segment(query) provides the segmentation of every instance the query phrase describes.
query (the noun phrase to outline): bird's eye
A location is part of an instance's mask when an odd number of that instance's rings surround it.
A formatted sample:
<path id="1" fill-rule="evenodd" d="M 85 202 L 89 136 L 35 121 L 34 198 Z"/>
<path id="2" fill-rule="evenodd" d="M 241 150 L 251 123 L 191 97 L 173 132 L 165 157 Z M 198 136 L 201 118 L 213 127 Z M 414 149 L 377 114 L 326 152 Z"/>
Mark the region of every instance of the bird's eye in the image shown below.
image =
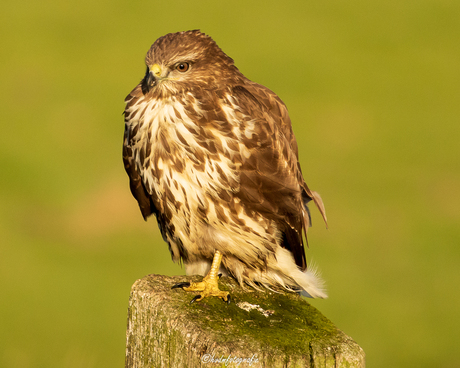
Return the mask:
<path id="1" fill-rule="evenodd" d="M 177 64 L 176 69 L 177 70 L 180 72 L 185 72 L 189 69 L 190 65 L 190 64 L 186 62 L 182 62 L 182 63 Z"/>

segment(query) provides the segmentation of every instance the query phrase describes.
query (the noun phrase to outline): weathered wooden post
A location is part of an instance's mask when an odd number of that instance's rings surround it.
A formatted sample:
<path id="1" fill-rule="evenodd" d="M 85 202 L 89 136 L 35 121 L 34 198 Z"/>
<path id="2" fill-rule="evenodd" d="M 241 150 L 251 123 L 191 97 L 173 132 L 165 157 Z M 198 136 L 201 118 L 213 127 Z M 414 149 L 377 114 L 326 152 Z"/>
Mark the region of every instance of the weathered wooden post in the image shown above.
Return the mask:
<path id="1" fill-rule="evenodd" d="M 126 342 L 126 368 L 189 367 L 316 367 L 365 367 L 365 355 L 361 347 L 301 297 L 291 293 L 244 291 L 232 279 L 222 278 L 220 283 L 223 290 L 231 291 L 232 301 L 229 305 L 216 298 L 207 298 L 202 301 L 190 305 L 193 294 L 177 289 L 171 290 L 171 286 L 182 281 L 198 281 L 198 277 L 149 275 L 134 283 L 129 300 L 128 319 Z"/>

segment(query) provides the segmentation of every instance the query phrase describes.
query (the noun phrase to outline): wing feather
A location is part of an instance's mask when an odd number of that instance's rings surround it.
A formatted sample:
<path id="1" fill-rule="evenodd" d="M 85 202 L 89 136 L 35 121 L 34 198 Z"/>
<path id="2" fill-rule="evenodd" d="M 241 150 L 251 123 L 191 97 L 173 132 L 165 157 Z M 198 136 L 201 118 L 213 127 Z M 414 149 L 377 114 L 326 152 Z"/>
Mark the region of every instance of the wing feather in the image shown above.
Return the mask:
<path id="1" fill-rule="evenodd" d="M 138 132 L 138 124 L 132 124 L 131 125 L 128 110 L 139 98 L 140 89 L 138 85 L 125 99 L 126 105 L 124 114 L 125 116 L 125 125 L 123 145 L 123 160 L 125 169 L 129 177 L 131 193 L 137 201 L 145 221 L 151 214 L 157 214 L 158 212 L 154 204 L 155 198 L 152 197 L 155 193 L 149 193 L 146 188 L 136 164 L 132 144 Z M 146 146 L 148 150 L 150 147 Z"/>
<path id="2" fill-rule="evenodd" d="M 250 124 L 246 124 L 242 129 L 246 129 L 242 137 L 244 146 L 249 147 L 250 155 L 242 164 L 240 178 L 240 190 L 235 195 L 240 199 L 242 204 L 276 221 L 282 234 L 281 245 L 292 252 L 297 265 L 304 271 L 307 267 L 302 235 L 310 225 L 307 202 L 313 199 L 326 221 L 324 206 L 319 195 L 308 188 L 303 178 L 298 159 L 298 147 L 293 133 L 290 119 L 286 107 L 279 97 L 267 88 L 252 82 L 248 82 L 243 85 L 234 86 L 232 93 L 238 103 L 241 113 L 251 117 Z"/>
<path id="3" fill-rule="evenodd" d="M 151 214 L 156 212 L 152 201 L 151 196 L 147 191 L 143 183 L 141 176 L 137 170 L 133 157 L 132 153 L 132 149 L 127 142 L 127 137 L 129 130 L 128 126 L 125 129 L 125 137 L 123 147 L 123 160 L 125 169 L 129 177 L 130 187 L 132 194 L 137 201 L 145 221 Z"/>

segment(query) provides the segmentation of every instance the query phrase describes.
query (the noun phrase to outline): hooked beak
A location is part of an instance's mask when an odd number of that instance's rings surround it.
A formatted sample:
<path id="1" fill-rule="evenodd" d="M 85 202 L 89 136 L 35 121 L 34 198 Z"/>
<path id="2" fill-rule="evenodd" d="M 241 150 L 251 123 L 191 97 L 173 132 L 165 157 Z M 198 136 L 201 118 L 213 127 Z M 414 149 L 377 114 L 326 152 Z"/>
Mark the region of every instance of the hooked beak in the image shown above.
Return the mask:
<path id="1" fill-rule="evenodd" d="M 162 78 L 161 77 L 161 67 L 157 64 L 153 64 L 152 66 L 148 67 L 147 66 L 147 71 L 145 76 L 141 83 L 141 88 L 144 95 L 148 93 Z"/>

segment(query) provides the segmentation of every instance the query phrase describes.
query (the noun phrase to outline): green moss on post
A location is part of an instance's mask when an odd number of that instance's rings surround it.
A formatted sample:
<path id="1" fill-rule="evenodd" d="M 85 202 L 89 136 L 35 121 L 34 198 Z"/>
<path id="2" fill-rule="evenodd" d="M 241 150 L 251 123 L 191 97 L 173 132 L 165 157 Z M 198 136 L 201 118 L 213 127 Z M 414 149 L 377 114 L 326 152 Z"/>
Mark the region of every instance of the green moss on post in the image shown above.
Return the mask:
<path id="1" fill-rule="evenodd" d="M 189 303 L 194 294 L 178 289 L 171 290 L 171 286 L 181 281 L 199 281 L 199 277 L 148 275 L 133 284 L 129 303 L 126 354 L 126 368 L 161 367 L 267 367 L 365 367 L 364 351 L 349 337 L 342 332 L 329 320 L 302 298 L 292 293 L 259 292 L 251 290 L 243 290 L 231 279 L 223 277 L 220 283 L 222 289 L 231 291 L 232 303 L 228 305 L 218 298 L 208 298 L 190 305 Z"/>

